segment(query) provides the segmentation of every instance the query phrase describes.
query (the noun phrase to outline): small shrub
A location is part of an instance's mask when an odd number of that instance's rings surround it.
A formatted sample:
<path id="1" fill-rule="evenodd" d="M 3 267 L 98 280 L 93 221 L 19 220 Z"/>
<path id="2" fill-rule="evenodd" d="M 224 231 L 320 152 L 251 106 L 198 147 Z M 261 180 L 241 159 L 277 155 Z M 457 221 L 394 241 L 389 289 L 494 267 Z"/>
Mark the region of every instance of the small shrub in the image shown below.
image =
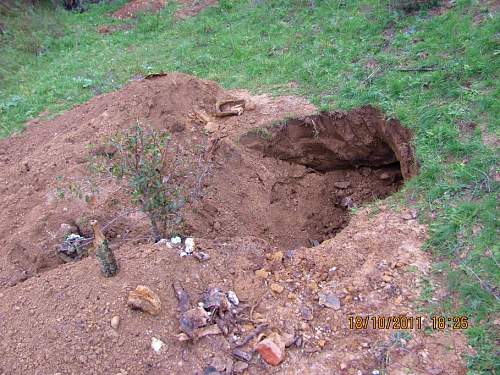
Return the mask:
<path id="1" fill-rule="evenodd" d="M 145 129 L 138 124 L 127 133 L 120 133 L 111 138 L 110 144 L 116 151 L 111 159 L 110 169 L 113 175 L 120 179 L 124 178 L 128 180 L 128 185 L 133 203 L 138 205 L 149 217 L 154 238 L 156 242 L 165 235 L 167 230 L 176 222 L 178 217 L 177 212 L 183 205 L 183 199 L 179 197 L 179 193 L 175 187 L 172 180 L 175 174 L 175 170 L 164 171 L 170 137 L 170 133 L 157 131 L 153 129 Z"/>

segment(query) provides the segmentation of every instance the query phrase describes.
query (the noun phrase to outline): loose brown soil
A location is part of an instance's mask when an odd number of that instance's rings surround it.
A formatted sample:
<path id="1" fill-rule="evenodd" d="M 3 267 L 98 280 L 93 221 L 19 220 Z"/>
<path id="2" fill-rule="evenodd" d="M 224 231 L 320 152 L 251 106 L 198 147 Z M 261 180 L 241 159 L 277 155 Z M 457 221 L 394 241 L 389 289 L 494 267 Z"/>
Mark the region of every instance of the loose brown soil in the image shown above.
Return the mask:
<path id="1" fill-rule="evenodd" d="M 138 14 L 146 12 L 157 12 L 161 10 L 165 5 L 167 1 L 165 0 L 132 0 L 126 4 L 118 10 L 112 14 L 113 17 L 119 19 L 124 19 L 136 17 Z"/>
<path id="2" fill-rule="evenodd" d="M 354 315 L 416 315 L 421 277 L 428 272 L 429 260 L 420 248 L 426 237 L 426 228 L 418 224 L 414 214 L 397 214 L 381 203 L 376 212 L 365 208 L 352 217 L 349 209 L 393 193 L 417 171 L 409 132 L 374 108 L 366 107 L 352 111 L 317 114 L 313 105 L 298 97 L 253 96 L 243 91 L 225 91 L 212 82 L 181 74 L 168 74 L 135 81 L 118 92 L 102 95 L 50 121 L 32 121 L 24 133 L 0 142 L 0 208 L 7 220 L 0 221 L 0 333 L 0 374 L 38 373 L 201 374 L 210 365 L 221 370 L 234 362 L 230 348 L 238 338 L 247 336 L 260 322 L 268 323 L 271 330 L 300 336 L 304 345 L 288 347 L 284 364 L 270 368 L 254 353 L 247 370 L 249 374 L 277 373 L 282 374 L 365 374 L 377 369 L 392 374 L 463 374 L 466 369 L 460 355 L 468 350 L 462 336 L 454 331 L 425 335 L 423 330 L 412 330 L 410 339 L 393 330 L 350 330 L 347 317 Z M 192 257 L 179 258 L 177 250 L 151 243 L 147 217 L 130 204 L 128 194 L 113 179 L 90 172 L 95 155 L 103 152 L 101 145 L 110 135 L 133 126 L 136 121 L 172 132 L 173 144 L 185 166 L 185 174 L 175 181 L 192 195 L 184 210 L 183 235 L 194 235 L 197 248 L 211 255 L 203 264 Z M 233 290 L 250 308 L 243 313 L 246 323 L 230 334 L 205 337 L 194 343 L 179 343 L 175 335 L 179 332 L 177 303 L 171 283 L 179 281 L 195 303 L 210 285 Z M 55 256 L 54 248 L 64 240 L 64 224 L 76 225 L 84 236 L 90 236 L 90 220 L 95 218 L 105 225 L 105 231 L 121 268 L 115 277 L 104 279 L 93 256 L 65 265 Z M 126 307 L 127 293 L 138 285 L 147 285 L 161 297 L 162 309 L 156 318 Z M 217 99 L 228 97 L 245 98 L 247 106 L 242 115 L 213 119 L 206 125 L 196 120 L 195 112 L 213 113 Z M 339 311 L 319 306 L 318 293 L 333 291 L 342 302 Z M 166 343 L 159 354 L 151 349 L 152 336 Z M 122 317 L 118 330 L 111 329 L 110 318 L 116 315 Z M 255 276 L 258 268 L 270 272 L 267 280 Z M 270 290 L 272 282 L 285 289 L 279 294 Z M 254 341 L 242 348 L 251 353 Z"/>
<path id="3" fill-rule="evenodd" d="M 115 18 L 120 19 L 135 18 L 138 14 L 146 12 L 159 12 L 166 4 L 168 0 L 132 0 L 111 15 Z M 217 4 L 217 0 L 181 0 L 177 2 L 181 4 L 180 9 L 176 12 L 176 16 L 178 19 L 182 19 L 194 16 L 201 12 L 205 7 Z"/>

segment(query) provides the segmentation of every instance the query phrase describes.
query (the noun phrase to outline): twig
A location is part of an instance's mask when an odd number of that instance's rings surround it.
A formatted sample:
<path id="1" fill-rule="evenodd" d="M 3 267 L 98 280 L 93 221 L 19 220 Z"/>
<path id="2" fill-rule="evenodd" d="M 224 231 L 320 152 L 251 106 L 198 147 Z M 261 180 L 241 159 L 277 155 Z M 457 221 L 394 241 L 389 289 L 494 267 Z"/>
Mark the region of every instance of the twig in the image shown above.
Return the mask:
<path id="1" fill-rule="evenodd" d="M 182 287 L 179 281 L 174 281 L 172 285 L 178 302 L 180 312 L 182 313 L 186 312 L 189 308 L 189 296 Z"/>
<path id="2" fill-rule="evenodd" d="M 236 342 L 232 349 L 238 348 L 244 346 L 261 333 L 265 331 L 268 327 L 269 325 L 267 322 L 256 327 L 256 329 L 242 340 L 240 342 Z"/>
<path id="3" fill-rule="evenodd" d="M 471 268 L 464 264 L 462 264 L 462 268 L 463 267 L 469 271 L 478 281 L 480 285 L 481 289 L 482 289 L 488 292 L 494 296 L 497 301 L 500 300 L 500 298 L 491 286 L 489 286 L 489 284 L 481 279 Z"/>
<path id="4" fill-rule="evenodd" d="M 365 82 L 369 82 L 374 75 L 375 74 L 379 71 L 380 71 L 380 67 L 377 66 L 371 73 L 368 77 L 363 80 L 363 84 Z"/>

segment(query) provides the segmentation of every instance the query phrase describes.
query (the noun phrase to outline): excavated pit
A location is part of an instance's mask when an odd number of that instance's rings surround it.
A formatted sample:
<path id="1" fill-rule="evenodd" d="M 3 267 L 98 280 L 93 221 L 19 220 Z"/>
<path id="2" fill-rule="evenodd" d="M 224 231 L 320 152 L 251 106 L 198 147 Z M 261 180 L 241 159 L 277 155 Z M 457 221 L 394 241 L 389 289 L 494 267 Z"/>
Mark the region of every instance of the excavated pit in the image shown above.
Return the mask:
<path id="1" fill-rule="evenodd" d="M 288 120 L 281 123 L 263 128 L 254 128 L 240 136 L 237 142 L 224 141 L 216 157 L 216 167 L 206 184 L 204 198 L 186 214 L 186 222 L 191 233 L 198 236 L 211 237 L 228 237 L 251 235 L 264 239 L 275 245 L 291 248 L 315 245 L 336 235 L 349 222 L 350 210 L 372 200 L 384 198 L 400 189 L 404 181 L 417 173 L 417 166 L 411 144 L 411 133 L 395 120 L 387 120 L 379 110 L 371 107 L 365 107 L 349 112 L 339 112 L 325 113 Z"/>

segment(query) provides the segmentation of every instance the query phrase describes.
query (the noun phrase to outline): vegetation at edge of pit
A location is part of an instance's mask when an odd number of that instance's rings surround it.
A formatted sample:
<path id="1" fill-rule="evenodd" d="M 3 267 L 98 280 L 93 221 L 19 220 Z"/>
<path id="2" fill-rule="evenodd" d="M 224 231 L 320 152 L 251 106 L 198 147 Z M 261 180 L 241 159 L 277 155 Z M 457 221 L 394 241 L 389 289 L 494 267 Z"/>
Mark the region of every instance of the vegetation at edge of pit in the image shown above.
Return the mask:
<path id="1" fill-rule="evenodd" d="M 34 9 L 22 16 L 3 19 L 5 31 L 0 37 L 0 137 L 21 130 L 25 121 L 44 111 L 55 114 L 101 93 L 117 89 L 133 77 L 159 71 L 180 71 L 215 80 L 229 88 L 247 88 L 255 91 L 305 95 L 322 109 L 346 109 L 365 104 L 375 104 L 414 130 L 416 149 L 421 165 L 421 174 L 409 183 L 405 191 L 408 201 L 424 210 L 423 220 L 429 222 L 431 235 L 428 246 L 436 258 L 435 272 L 448 280 L 450 295 L 446 301 L 429 301 L 429 308 L 450 315 L 460 313 L 470 316 L 471 327 L 465 332 L 477 353 L 469 358 L 470 373 L 491 373 L 500 370 L 495 319 L 498 315 L 499 253 L 497 242 L 498 151 L 495 145 L 484 145 L 483 136 L 498 139 L 500 111 L 498 71 L 499 67 L 498 50 L 500 17 L 478 0 L 457 0 L 455 6 L 434 17 L 427 10 L 406 14 L 393 10 L 388 1 L 371 0 L 345 1 L 276 0 L 272 1 L 220 1 L 219 6 L 207 9 L 195 18 L 177 21 L 172 17 L 177 5 L 170 2 L 166 9 L 156 15 L 145 15 L 133 20 L 115 20 L 107 15 L 126 1 L 119 1 L 92 6 L 85 13 L 72 13 L 61 10 Z M 126 25 L 134 27 L 105 36 L 96 32 L 99 25 Z"/>
<path id="2" fill-rule="evenodd" d="M 173 181 L 176 173 L 175 163 L 171 162 L 167 168 L 170 134 L 137 124 L 127 132 L 115 134 L 110 140 L 108 144 L 115 151 L 113 156 L 109 158 L 109 172 L 119 180 L 126 179 L 132 202 L 140 207 L 142 211 L 148 215 L 150 221 L 153 237 L 156 242 L 172 233 L 174 227 L 180 223 L 182 219 L 179 211 L 184 204 L 184 199 Z"/>

